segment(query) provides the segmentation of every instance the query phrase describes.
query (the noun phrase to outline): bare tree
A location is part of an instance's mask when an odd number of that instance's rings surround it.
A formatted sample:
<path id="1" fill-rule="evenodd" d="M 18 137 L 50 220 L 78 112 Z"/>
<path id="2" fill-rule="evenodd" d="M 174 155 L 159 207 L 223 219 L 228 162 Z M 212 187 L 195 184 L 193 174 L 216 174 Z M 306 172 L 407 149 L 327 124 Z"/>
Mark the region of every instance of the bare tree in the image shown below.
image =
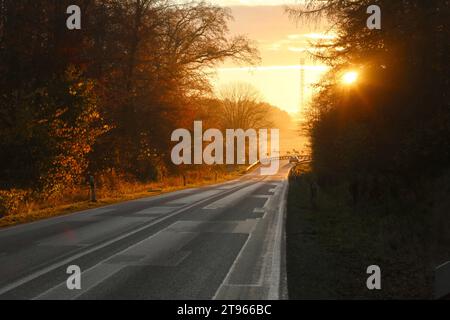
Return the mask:
<path id="1" fill-rule="evenodd" d="M 223 128 L 258 129 L 265 127 L 269 127 L 271 123 L 269 119 L 269 109 L 268 105 L 262 102 L 260 93 L 251 85 L 247 83 L 238 82 L 222 87 L 219 93 L 219 98 L 221 101 L 219 113 L 220 122 Z"/>

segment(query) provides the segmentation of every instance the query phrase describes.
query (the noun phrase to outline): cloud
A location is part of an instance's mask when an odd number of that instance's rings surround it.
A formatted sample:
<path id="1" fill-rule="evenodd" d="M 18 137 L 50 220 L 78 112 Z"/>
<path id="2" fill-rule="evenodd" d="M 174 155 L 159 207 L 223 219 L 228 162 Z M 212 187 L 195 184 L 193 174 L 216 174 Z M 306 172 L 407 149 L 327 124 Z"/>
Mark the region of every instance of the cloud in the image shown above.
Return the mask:
<path id="1" fill-rule="evenodd" d="M 296 1 L 294 0 L 208 0 L 207 2 L 222 6 L 268 6 L 291 5 L 296 3 Z"/>
<path id="2" fill-rule="evenodd" d="M 291 34 L 287 36 L 287 39 L 292 40 L 297 40 L 302 38 L 304 36 L 301 34 Z"/>
<path id="3" fill-rule="evenodd" d="M 257 66 L 251 67 L 253 66 L 241 67 L 228 67 L 218 68 L 218 72 L 230 72 L 237 71 L 241 72 L 264 71 L 271 71 L 294 70 L 299 70 L 303 69 L 306 70 L 325 71 L 329 69 L 329 67 L 324 65 L 272 65 L 270 66 Z"/>
<path id="4" fill-rule="evenodd" d="M 307 47 L 288 47 L 288 50 L 292 52 L 308 52 L 312 53 L 317 52 L 322 52 L 326 50 L 326 48 Z"/>
<path id="5" fill-rule="evenodd" d="M 336 38 L 336 36 L 335 34 L 327 33 L 329 34 L 323 33 L 310 33 L 302 35 L 306 38 L 316 40 L 332 40 Z"/>
<path id="6" fill-rule="evenodd" d="M 323 52 L 326 48 L 318 48 L 314 47 L 314 44 L 319 43 L 325 44 L 326 43 L 331 43 L 331 41 L 337 37 L 333 34 L 317 33 L 306 33 L 302 34 L 291 34 L 285 35 L 279 39 L 275 41 L 260 41 L 260 47 L 262 51 L 280 52 L 303 53 L 312 53 Z"/>

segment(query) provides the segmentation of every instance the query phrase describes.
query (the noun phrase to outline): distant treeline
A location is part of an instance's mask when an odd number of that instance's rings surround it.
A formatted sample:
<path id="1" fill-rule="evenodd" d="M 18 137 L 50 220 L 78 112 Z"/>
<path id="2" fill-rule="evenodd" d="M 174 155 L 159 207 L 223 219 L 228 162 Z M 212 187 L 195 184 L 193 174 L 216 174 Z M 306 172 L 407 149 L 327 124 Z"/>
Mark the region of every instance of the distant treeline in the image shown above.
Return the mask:
<path id="1" fill-rule="evenodd" d="M 290 11 L 294 17 L 311 19 L 325 16 L 334 26 L 337 36 L 336 40 L 323 42 L 317 45 L 316 57 L 330 66 L 331 70 L 323 81 L 317 85 L 318 93 L 315 98 L 308 116 L 308 128 L 312 139 L 313 167 L 319 177 L 329 181 L 339 179 L 361 181 L 381 178 L 385 183 L 384 188 L 388 187 L 388 181 L 410 187 L 420 179 L 440 175 L 450 168 L 450 37 L 449 29 L 450 13 L 449 2 L 444 0 L 411 0 L 347 1 L 329 0 L 325 1 L 308 1 L 304 9 Z M 382 22 L 381 30 L 369 30 L 366 25 L 368 5 L 377 4 L 381 9 Z M 359 71 L 359 80 L 352 85 L 344 85 L 341 80 L 342 74 L 347 70 Z"/>
<path id="2" fill-rule="evenodd" d="M 163 176 L 171 169 L 170 156 L 170 134 L 176 128 L 190 128 L 195 119 L 213 112 L 206 112 L 203 105 L 213 106 L 216 101 L 203 98 L 210 90 L 207 71 L 218 63 L 228 58 L 247 63 L 258 61 L 258 53 L 249 40 L 242 36 L 229 36 L 227 24 L 231 17 L 230 10 L 204 3 L 179 4 L 175 1 L 143 0 L 85 0 L 81 1 L 51 0 L 0 0 L 0 190 L 27 189 L 35 190 L 46 196 L 56 195 L 63 190 L 80 183 L 86 175 L 113 172 L 128 179 L 147 181 Z M 66 8 L 72 4 L 80 6 L 82 13 L 82 30 L 67 30 L 66 25 Z"/>

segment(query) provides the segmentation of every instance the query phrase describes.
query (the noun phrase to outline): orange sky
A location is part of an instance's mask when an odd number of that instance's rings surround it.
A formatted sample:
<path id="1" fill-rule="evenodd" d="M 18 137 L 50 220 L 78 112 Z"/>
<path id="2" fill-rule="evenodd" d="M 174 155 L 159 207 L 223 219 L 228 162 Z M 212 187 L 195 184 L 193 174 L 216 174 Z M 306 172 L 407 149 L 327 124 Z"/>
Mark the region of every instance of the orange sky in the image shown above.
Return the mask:
<path id="1" fill-rule="evenodd" d="M 213 81 L 216 88 L 230 82 L 241 81 L 250 82 L 259 90 L 266 101 L 291 113 L 297 113 L 300 108 L 300 69 L 305 68 L 305 93 L 306 102 L 311 94 L 311 84 L 318 81 L 326 68 L 311 61 L 308 57 L 307 50 L 311 50 L 311 42 L 324 37 L 324 41 L 333 37 L 329 35 L 324 35 L 312 27 L 303 25 L 296 25 L 284 12 L 283 6 L 272 6 L 271 4 L 286 3 L 282 0 L 256 1 L 250 0 L 218 0 L 213 2 L 220 5 L 228 5 L 238 3 L 243 3 L 247 5 L 231 6 L 232 12 L 235 19 L 230 25 L 231 34 L 244 34 L 256 42 L 260 52 L 262 60 L 260 65 L 255 67 L 237 66 L 229 62 L 219 67 Z M 301 67 L 299 62 L 303 56 L 306 60 L 305 65 Z"/>

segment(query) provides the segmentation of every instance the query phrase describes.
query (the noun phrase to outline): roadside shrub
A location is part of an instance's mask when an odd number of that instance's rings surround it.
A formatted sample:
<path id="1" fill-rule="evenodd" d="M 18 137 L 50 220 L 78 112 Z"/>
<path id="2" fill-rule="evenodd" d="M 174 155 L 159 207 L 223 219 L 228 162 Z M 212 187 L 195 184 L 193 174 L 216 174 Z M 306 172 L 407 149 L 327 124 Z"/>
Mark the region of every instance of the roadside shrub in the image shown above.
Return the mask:
<path id="1" fill-rule="evenodd" d="M 23 204 L 27 202 L 30 197 L 30 192 L 26 190 L 14 189 L 9 190 L 0 190 L 0 216 L 13 215 L 18 213 Z"/>

